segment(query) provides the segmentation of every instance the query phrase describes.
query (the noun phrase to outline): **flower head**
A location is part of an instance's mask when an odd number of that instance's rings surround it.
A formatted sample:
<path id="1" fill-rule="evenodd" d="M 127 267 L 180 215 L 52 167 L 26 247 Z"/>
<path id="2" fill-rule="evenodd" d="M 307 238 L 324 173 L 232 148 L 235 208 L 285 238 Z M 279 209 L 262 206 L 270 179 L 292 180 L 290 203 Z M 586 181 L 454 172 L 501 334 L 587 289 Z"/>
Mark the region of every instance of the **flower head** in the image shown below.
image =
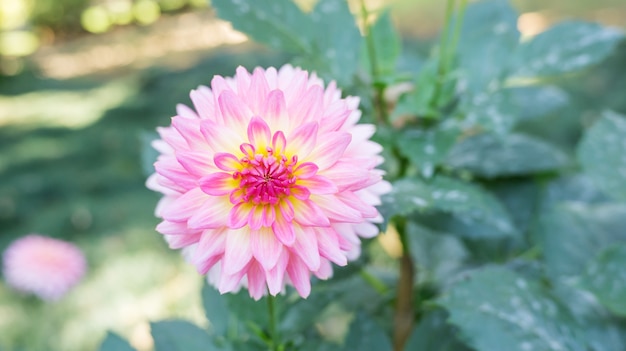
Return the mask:
<path id="1" fill-rule="evenodd" d="M 190 93 L 196 111 L 180 104 L 171 126 L 158 129 L 161 138 L 152 144 L 161 154 L 155 164 L 156 173 L 148 179 L 148 187 L 164 194 L 155 212 L 163 220 L 157 227 L 172 248 L 185 248 L 186 256 L 202 274 L 209 274 L 222 293 L 234 291 L 245 281 L 252 297 L 258 299 L 267 291 L 275 296 L 289 283 L 304 297 L 309 295 L 311 273 L 325 280 L 332 274 L 331 262 L 341 266 L 359 255 L 361 237 L 373 237 L 379 232 L 373 223 L 381 219 L 376 207 L 381 194 L 389 191 L 389 184 L 382 180 L 382 172 L 374 168 L 382 162 L 380 145 L 368 140 L 374 134 L 374 125 L 359 124 L 358 97 L 342 98 L 333 81 L 325 88 L 320 78 L 286 64 L 280 70 L 256 68 L 252 74 L 240 66 L 234 78 L 214 77 L 210 88 L 202 86 Z"/>
<path id="2" fill-rule="evenodd" d="M 3 274 L 8 285 L 19 291 L 33 294 L 44 300 L 57 300 L 67 293 L 82 277 L 86 270 L 86 261 L 80 249 L 68 242 L 38 235 L 33 234 L 17 239 L 8 246 L 3 255 Z"/>

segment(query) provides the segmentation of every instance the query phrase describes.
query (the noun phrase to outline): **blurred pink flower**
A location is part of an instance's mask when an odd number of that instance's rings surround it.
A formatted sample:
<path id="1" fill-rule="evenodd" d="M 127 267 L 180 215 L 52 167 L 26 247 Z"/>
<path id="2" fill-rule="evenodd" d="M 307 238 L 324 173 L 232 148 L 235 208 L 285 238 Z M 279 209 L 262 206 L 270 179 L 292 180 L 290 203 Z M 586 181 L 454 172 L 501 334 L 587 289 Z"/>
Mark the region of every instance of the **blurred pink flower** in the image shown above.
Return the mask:
<path id="1" fill-rule="evenodd" d="M 52 301 L 60 298 L 82 278 L 86 270 L 86 262 L 83 253 L 74 245 L 68 242 L 38 235 L 33 234 L 17 239 L 8 246 L 3 255 L 3 273 L 7 284 L 17 290 L 35 295 L 44 300 Z"/>
<path id="2" fill-rule="evenodd" d="M 332 81 L 325 89 L 323 82 L 314 74 L 287 65 L 278 70 L 256 68 L 252 74 L 240 66 L 234 78 L 213 77 L 210 88 L 201 86 L 190 94 L 195 110 L 179 104 L 171 127 L 158 128 L 161 138 L 152 144 L 161 154 L 155 164 L 156 172 L 147 181 L 148 187 L 164 194 L 156 209 L 156 215 L 164 220 L 156 227 L 166 238 L 171 248 L 185 248 L 185 255 L 202 274 L 207 274 L 222 293 L 236 291 L 244 283 L 253 298 L 258 299 L 267 292 L 275 296 L 289 283 L 304 297 L 309 296 L 311 273 L 324 280 L 332 275 L 331 262 L 342 266 L 360 254 L 360 237 L 374 237 L 380 232 L 373 223 L 382 220 L 375 206 L 380 203 L 380 195 L 390 190 L 390 186 L 375 167 L 382 162 L 380 145 L 369 140 L 375 130 L 373 125 L 357 124 L 361 115 L 356 97 L 341 98 L 341 92 Z"/>

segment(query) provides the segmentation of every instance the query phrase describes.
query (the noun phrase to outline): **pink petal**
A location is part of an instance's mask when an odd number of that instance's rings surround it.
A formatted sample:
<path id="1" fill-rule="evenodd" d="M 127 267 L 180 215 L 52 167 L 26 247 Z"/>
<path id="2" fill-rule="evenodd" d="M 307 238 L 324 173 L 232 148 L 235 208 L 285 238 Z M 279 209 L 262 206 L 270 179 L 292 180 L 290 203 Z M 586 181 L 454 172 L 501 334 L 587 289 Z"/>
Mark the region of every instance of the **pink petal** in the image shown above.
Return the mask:
<path id="1" fill-rule="evenodd" d="M 256 301 L 260 300 L 266 291 L 266 286 L 265 273 L 257 263 L 252 263 L 248 269 L 247 274 L 248 288 L 250 296 Z"/>
<path id="2" fill-rule="evenodd" d="M 271 132 L 269 127 L 266 122 L 262 119 L 258 117 L 253 117 L 248 126 L 247 132 L 249 141 L 250 143 L 260 149 L 264 148 L 270 144 Z M 258 151 L 264 151 L 263 149 Z"/>
<path id="3" fill-rule="evenodd" d="M 266 277 L 269 293 L 275 296 L 282 291 L 284 284 L 284 280 L 285 272 L 287 265 L 289 261 L 289 254 L 286 250 L 282 250 L 278 259 L 275 266 L 270 270 L 266 272 Z"/>
<path id="4" fill-rule="evenodd" d="M 299 256 L 302 261 L 303 261 L 310 271 L 315 271 L 319 269 L 320 261 L 320 254 L 318 250 L 318 244 L 315 233 L 311 228 L 303 228 L 296 225 L 295 227 L 296 238 L 295 242 L 291 249 L 292 252 Z"/>
<path id="5" fill-rule="evenodd" d="M 290 222 L 293 220 L 294 216 L 294 211 L 293 206 L 289 200 L 287 199 L 282 199 L 278 204 L 278 209 L 277 216 L 280 215 L 287 221 Z"/>
<path id="6" fill-rule="evenodd" d="M 238 66 L 236 69 L 236 73 L 234 78 L 237 87 L 237 91 L 240 95 L 248 90 L 250 86 L 251 78 L 250 74 L 247 69 L 242 66 Z"/>
<path id="7" fill-rule="evenodd" d="M 170 180 L 180 188 L 176 190 L 180 190 L 186 191 L 197 186 L 197 181 L 196 177 L 188 173 L 176 159 L 172 157 L 160 157 L 154 165 L 156 172 L 160 175 Z"/>
<path id="8" fill-rule="evenodd" d="M 191 260 L 193 264 L 199 268 L 202 267 L 202 271 L 201 274 L 206 274 L 209 268 L 208 261 L 212 261 L 211 267 L 217 262 L 216 258 L 221 258 L 225 251 L 227 232 L 226 230 L 204 230 Z"/>
<path id="9" fill-rule="evenodd" d="M 197 211 L 208 197 L 200 188 L 193 188 L 175 200 L 164 209 L 163 210 L 163 218 L 169 221 L 177 222 L 181 222 L 185 221 Z"/>
<path id="10" fill-rule="evenodd" d="M 199 117 L 192 109 L 187 106 L 183 104 L 177 104 L 176 107 L 176 111 L 179 116 L 186 118 L 198 119 Z"/>
<path id="11" fill-rule="evenodd" d="M 334 194 L 338 192 L 338 188 L 335 184 L 325 177 L 317 175 L 306 179 L 298 180 L 297 184 L 307 188 L 312 194 L 324 195 L 327 194 Z"/>
<path id="12" fill-rule="evenodd" d="M 231 174 L 222 172 L 217 172 L 208 175 L 200 179 L 198 183 L 200 187 L 206 194 L 216 196 L 220 196 L 228 194 L 237 188 L 238 184 Z"/>
<path id="13" fill-rule="evenodd" d="M 181 165 L 186 170 L 191 174 L 197 177 L 201 177 L 215 170 L 213 160 L 210 154 L 205 151 L 181 151 L 176 153 L 176 158 Z"/>
<path id="14" fill-rule="evenodd" d="M 183 235 L 165 235 L 165 238 L 168 243 L 169 248 L 174 249 L 178 249 L 186 247 L 196 243 L 200 240 L 201 236 L 201 232 L 191 234 Z"/>
<path id="15" fill-rule="evenodd" d="M 222 270 L 221 274 L 219 278 L 218 289 L 221 294 L 239 291 L 241 285 L 240 284 L 241 280 L 247 271 L 244 269 L 241 270 L 232 274 L 227 274 L 224 272 L 223 263 L 222 266 Z"/>
<path id="16" fill-rule="evenodd" d="M 362 171 L 363 168 L 368 169 L 367 164 L 353 164 L 352 162 L 340 160 L 333 165 L 333 166 L 321 173 L 325 177 L 334 183 L 337 187 L 339 192 L 346 190 L 356 190 L 364 187 L 369 178 L 369 172 Z"/>
<path id="17" fill-rule="evenodd" d="M 283 129 L 287 126 L 288 119 L 285 99 L 282 90 L 272 90 L 268 95 L 264 105 L 261 113 L 264 118 L 268 121 L 268 123 L 276 128 Z"/>
<path id="18" fill-rule="evenodd" d="M 371 223 L 367 222 L 364 222 L 360 223 L 354 224 L 354 228 L 356 233 L 360 236 L 366 238 L 372 238 L 376 236 L 380 233 L 380 231 L 377 226 Z"/>
<path id="19" fill-rule="evenodd" d="M 273 232 L 270 228 L 262 228 L 257 231 L 251 233 L 250 239 L 250 243 L 254 257 L 260 264 L 267 271 L 275 267 L 282 253 L 283 245 L 276 238 Z"/>
<path id="20" fill-rule="evenodd" d="M 248 219 L 248 224 L 251 230 L 256 230 L 260 229 L 265 221 L 265 206 L 260 204 L 255 206 L 254 206 L 250 212 Z"/>
<path id="21" fill-rule="evenodd" d="M 324 139 L 320 141 L 320 142 L 312 153 L 310 159 L 315 161 L 320 170 L 326 170 L 334 165 L 344 153 L 351 140 L 351 136 L 349 133 L 341 132 L 332 132 L 324 135 Z"/>
<path id="22" fill-rule="evenodd" d="M 337 222 L 358 223 L 363 221 L 361 213 L 353 209 L 334 196 L 332 195 L 311 195 L 310 201 L 312 201 L 321 208 L 328 218 Z"/>
<path id="23" fill-rule="evenodd" d="M 298 99 L 298 103 L 292 103 L 288 108 L 288 113 L 291 119 L 292 124 L 299 125 L 318 118 L 321 113 L 323 93 L 323 88 L 317 85 L 313 85 Z"/>
<path id="24" fill-rule="evenodd" d="M 343 253 L 339 243 L 339 237 L 335 230 L 331 228 L 314 228 L 316 235 L 320 255 L 325 258 L 331 261 L 340 266 L 344 266 L 347 264 L 347 260 L 344 253 Z"/>
<path id="25" fill-rule="evenodd" d="M 291 133 L 287 139 L 287 153 L 291 155 L 298 155 L 299 159 L 303 159 L 309 155 L 315 146 L 316 142 L 318 126 L 317 122 L 309 122 L 299 126 Z"/>
<path id="26" fill-rule="evenodd" d="M 228 215 L 232 208 L 232 204 L 224 197 L 218 197 L 208 196 L 204 201 L 201 207 L 197 209 L 189 219 L 187 223 L 190 228 L 195 229 L 212 229 L 226 226 Z"/>
<path id="27" fill-rule="evenodd" d="M 218 102 L 225 124 L 241 129 L 245 129 L 249 120 L 252 116 L 252 113 L 243 101 L 233 92 L 229 90 L 226 90 L 219 95 Z"/>
<path id="28" fill-rule="evenodd" d="M 226 241 L 224 257 L 222 268 L 224 273 L 231 274 L 238 272 L 246 267 L 252 258 L 252 252 L 250 242 L 250 234 L 247 229 L 231 230 L 226 233 Z"/>
<path id="29" fill-rule="evenodd" d="M 289 262 L 287 266 L 287 273 L 293 285 L 296 289 L 301 297 L 307 298 L 310 293 L 311 288 L 310 281 L 310 275 L 309 271 L 306 266 L 301 259 L 294 255 L 291 255 Z"/>
<path id="30" fill-rule="evenodd" d="M 180 134 L 187 142 L 190 147 L 194 149 L 199 149 L 206 148 L 205 140 L 200 130 L 200 120 L 198 119 L 187 118 L 178 116 L 172 118 L 172 125 Z"/>
<path id="31" fill-rule="evenodd" d="M 320 267 L 317 271 L 313 272 L 318 279 L 325 280 L 329 279 L 333 274 L 333 269 L 331 264 L 328 260 L 322 259 L 321 262 Z"/>
<path id="32" fill-rule="evenodd" d="M 209 147 L 215 152 L 228 152 L 233 153 L 238 151 L 241 143 L 244 141 L 243 137 L 236 133 L 232 130 L 210 120 L 202 120 L 200 126 L 200 130 L 204 137 Z"/>
<path id="33" fill-rule="evenodd" d="M 253 204 L 243 202 L 236 205 L 232 208 L 228 214 L 227 222 L 227 226 L 234 229 L 241 228 L 248 224 L 248 219 L 252 210 L 254 206 Z"/>
<path id="34" fill-rule="evenodd" d="M 185 222 L 173 222 L 165 220 L 157 225 L 156 229 L 159 233 L 167 235 L 182 235 L 187 234 L 190 232 Z"/>
<path id="35" fill-rule="evenodd" d="M 260 68 L 256 68 L 253 73 L 249 89 L 246 95 L 249 105 L 254 112 L 260 113 L 266 102 L 267 97 L 270 89 L 267 80 L 266 81 L 264 70 Z"/>
<path id="36" fill-rule="evenodd" d="M 294 199 L 290 202 L 292 202 L 294 208 L 295 220 L 298 224 L 305 226 L 319 226 L 323 227 L 330 226 L 330 222 L 328 218 L 325 214 L 313 201 L 307 200 L 302 201 L 300 200 Z"/>
<path id="37" fill-rule="evenodd" d="M 372 218 L 378 216 L 379 214 L 378 210 L 375 207 L 368 204 L 363 201 L 357 196 L 351 192 L 345 192 L 337 194 L 337 198 L 338 198 L 343 202 L 352 208 L 360 212 L 364 218 Z"/>
<path id="38" fill-rule="evenodd" d="M 217 167 L 222 170 L 230 172 L 239 171 L 241 167 L 241 164 L 238 158 L 236 158 L 233 154 L 220 152 L 215 154 L 214 158 L 214 162 Z"/>
<path id="39" fill-rule="evenodd" d="M 214 106 L 213 97 L 209 96 L 205 93 L 205 94 L 198 90 L 191 90 L 190 97 L 196 110 L 201 118 L 208 119 L 213 119 L 215 110 Z"/>
<path id="40" fill-rule="evenodd" d="M 272 229 L 277 239 L 282 243 L 287 246 L 291 246 L 295 241 L 295 234 L 293 226 L 293 223 L 289 222 L 281 215 L 277 214 L 276 219 L 272 225 Z"/>
<path id="41" fill-rule="evenodd" d="M 305 162 L 300 164 L 294 169 L 293 174 L 299 179 L 307 179 L 315 175 L 319 169 L 314 163 L 310 162 Z"/>
<path id="42" fill-rule="evenodd" d="M 284 133 L 281 131 L 277 131 L 274 135 L 272 139 L 272 147 L 276 153 L 281 153 L 285 150 L 286 146 L 286 139 Z"/>
<path id="43" fill-rule="evenodd" d="M 296 199 L 303 200 L 307 200 L 309 197 L 311 193 L 306 187 L 297 185 L 293 186 L 290 190 L 290 194 L 296 198 Z"/>

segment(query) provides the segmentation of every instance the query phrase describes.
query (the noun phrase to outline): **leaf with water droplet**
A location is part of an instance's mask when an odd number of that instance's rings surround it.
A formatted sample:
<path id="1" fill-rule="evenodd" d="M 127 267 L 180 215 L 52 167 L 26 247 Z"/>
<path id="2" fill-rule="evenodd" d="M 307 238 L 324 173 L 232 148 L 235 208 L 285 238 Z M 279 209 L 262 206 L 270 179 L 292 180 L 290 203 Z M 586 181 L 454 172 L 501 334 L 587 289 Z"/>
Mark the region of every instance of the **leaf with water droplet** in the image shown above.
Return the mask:
<path id="1" fill-rule="evenodd" d="M 578 202 L 565 202 L 554 206 L 541 213 L 537 227 L 534 231 L 534 239 L 541 247 L 547 273 L 551 278 L 576 276 L 583 272 L 588 262 L 602 250 L 613 244 L 626 240 L 626 204 L 605 203 L 590 205 Z"/>
<path id="2" fill-rule="evenodd" d="M 243 32 L 258 42 L 265 44 L 277 49 L 300 54 L 313 52 L 313 40 L 314 27 L 311 19 L 302 12 L 295 3 L 289 0 L 211 0 L 211 6 L 215 8 L 219 17 L 232 22 L 234 28 Z"/>
<path id="3" fill-rule="evenodd" d="M 471 95 L 465 95 L 461 108 L 465 113 L 464 123 L 468 128 L 478 126 L 501 135 L 507 135 L 519 121 L 544 116 L 564 106 L 568 101 L 568 95 L 562 90 L 553 86 L 524 86 L 522 87 L 512 87 L 498 90 L 492 93 L 481 92 Z"/>
<path id="4" fill-rule="evenodd" d="M 580 70 L 600 62 L 610 55 L 618 44 L 625 36 L 619 29 L 604 27 L 598 24 L 577 21 L 561 22 L 521 45 L 516 52 L 516 57 L 513 76 L 530 77 L 556 75 Z"/>
<path id="5" fill-rule="evenodd" d="M 394 216 L 407 216 L 415 212 L 430 213 L 450 213 L 460 225 L 481 228 L 481 230 L 463 231 L 450 231 L 455 234 L 485 237 L 507 237 L 517 233 L 506 210 L 496 197 L 478 185 L 443 176 L 438 176 L 427 182 L 418 178 L 404 178 L 393 183 L 392 192 L 381 197 L 382 205 L 378 207 L 384 219 L 383 230 L 387 221 Z"/>
<path id="6" fill-rule="evenodd" d="M 483 91 L 493 82 L 500 79 L 518 44 L 520 34 L 517 28 L 517 13 L 507 0 L 490 0 L 475 2 L 468 6 L 466 14 L 464 18 L 457 49 L 458 53 L 459 68 L 462 76 L 461 85 L 474 92 Z M 454 22 L 449 25 L 453 26 Z"/>
<path id="7" fill-rule="evenodd" d="M 585 171 L 600 189 L 604 190 L 607 195 L 615 199 L 626 201 L 626 117 L 610 111 L 605 111 L 600 119 L 586 132 L 584 137 L 578 148 L 578 157 Z"/>
<path id="8" fill-rule="evenodd" d="M 484 133 L 470 137 L 455 145 L 448 155 L 446 164 L 454 168 L 469 171 L 476 175 L 487 178 L 494 178 L 504 176 L 516 176 L 557 170 L 569 165 L 568 156 L 556 147 L 535 137 L 522 134 L 511 134 L 505 137 L 488 133 Z"/>
<path id="9" fill-rule="evenodd" d="M 581 285 L 589 291 L 593 293 L 602 304 L 613 313 L 623 317 L 626 316 L 626 244 L 622 243 L 619 245 L 611 247 L 604 251 L 589 264 L 581 281 Z"/>
<path id="10" fill-rule="evenodd" d="M 503 267 L 490 266 L 475 271 L 465 279 L 455 284 L 438 301 L 450 314 L 450 322 L 459 328 L 469 344 L 478 351 L 535 351 L 539 350 L 562 351 L 589 351 L 588 342 L 581 337 L 585 331 L 566 309 L 544 291 L 539 284 Z"/>
<path id="11" fill-rule="evenodd" d="M 341 85 L 345 86 L 350 84 L 356 70 L 363 39 L 348 6 L 347 2 L 340 0 L 319 0 L 309 17 L 312 21 L 314 28 L 313 37 L 313 51 L 304 56 L 299 58 L 299 62 L 305 67 L 315 71 L 321 76 L 329 81 L 334 79 Z"/>
<path id="12" fill-rule="evenodd" d="M 433 176 L 435 168 L 440 165 L 442 161 L 456 141 L 457 138 L 460 133 L 459 128 L 453 125 L 440 124 L 431 129 L 408 129 L 402 130 L 398 136 L 397 142 L 400 153 L 411 161 L 415 167 L 419 170 L 424 178 L 429 178 Z"/>

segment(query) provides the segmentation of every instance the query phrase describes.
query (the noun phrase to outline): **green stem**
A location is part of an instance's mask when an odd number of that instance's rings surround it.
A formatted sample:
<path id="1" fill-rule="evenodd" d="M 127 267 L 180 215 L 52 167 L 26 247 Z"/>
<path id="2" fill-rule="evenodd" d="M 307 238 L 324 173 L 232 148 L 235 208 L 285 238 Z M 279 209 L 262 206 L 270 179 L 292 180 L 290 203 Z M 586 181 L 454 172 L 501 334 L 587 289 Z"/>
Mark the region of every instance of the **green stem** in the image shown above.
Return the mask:
<path id="1" fill-rule="evenodd" d="M 270 344 L 269 346 L 271 351 L 281 351 L 281 345 L 276 327 L 276 314 L 274 304 L 275 297 L 268 293 L 267 298 L 268 305 L 269 323 L 269 330 Z"/>
<path id="2" fill-rule="evenodd" d="M 363 19 L 363 29 L 366 42 L 368 56 L 370 64 L 370 68 L 372 79 L 372 83 L 375 93 L 374 99 L 377 110 L 376 118 L 379 123 L 387 123 L 388 119 L 387 112 L 387 106 L 384 95 L 385 86 L 379 84 L 380 72 L 376 56 L 376 48 L 367 19 L 368 19 L 369 13 L 364 0 L 361 0 L 361 15 Z"/>
<path id="3" fill-rule="evenodd" d="M 456 53 L 456 49 L 458 42 L 461 27 L 465 11 L 467 0 L 461 0 L 460 8 L 456 13 L 456 18 L 452 35 L 450 39 L 450 29 L 451 29 L 455 6 L 455 0 L 448 0 L 446 6 L 444 31 L 440 39 L 439 60 L 437 70 L 437 78 L 433 96 L 430 102 L 430 107 L 436 110 L 438 107 L 440 95 L 450 69 L 452 59 Z"/>

